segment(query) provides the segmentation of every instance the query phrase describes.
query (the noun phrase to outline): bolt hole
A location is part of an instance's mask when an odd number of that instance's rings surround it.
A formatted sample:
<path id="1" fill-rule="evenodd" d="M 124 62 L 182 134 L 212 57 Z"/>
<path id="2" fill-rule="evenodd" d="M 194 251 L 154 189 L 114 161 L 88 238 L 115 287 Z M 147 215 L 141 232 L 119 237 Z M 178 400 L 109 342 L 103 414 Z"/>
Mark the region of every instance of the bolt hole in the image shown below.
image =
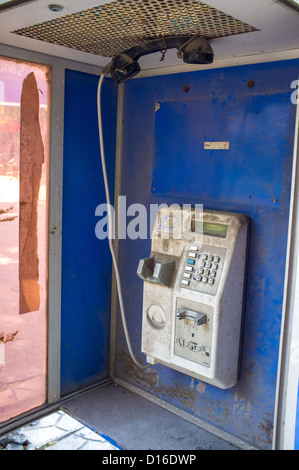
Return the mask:
<path id="1" fill-rule="evenodd" d="M 255 83 L 254 79 L 251 79 L 247 81 L 247 85 L 249 89 L 250 88 L 254 87 Z"/>
<path id="2" fill-rule="evenodd" d="M 61 5 L 55 4 L 50 4 L 49 6 L 48 4 L 48 9 L 49 7 L 50 11 L 55 12 L 60 12 L 65 8 Z"/>

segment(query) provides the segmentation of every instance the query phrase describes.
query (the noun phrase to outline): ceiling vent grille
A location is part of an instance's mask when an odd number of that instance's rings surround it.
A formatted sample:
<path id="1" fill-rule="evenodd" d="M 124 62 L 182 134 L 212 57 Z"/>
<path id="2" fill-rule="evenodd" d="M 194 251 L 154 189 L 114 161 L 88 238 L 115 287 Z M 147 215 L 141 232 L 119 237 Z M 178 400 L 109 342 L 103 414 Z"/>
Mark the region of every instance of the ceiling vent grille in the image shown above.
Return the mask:
<path id="1" fill-rule="evenodd" d="M 13 33 L 27 37 L 106 57 L 112 57 L 133 46 L 140 45 L 151 39 L 169 36 L 187 36 L 199 33 L 208 39 L 218 38 L 256 31 L 258 30 L 248 24 L 202 2 L 194 0 L 117 0 L 110 3 L 88 9 L 68 15 L 13 31 Z"/>

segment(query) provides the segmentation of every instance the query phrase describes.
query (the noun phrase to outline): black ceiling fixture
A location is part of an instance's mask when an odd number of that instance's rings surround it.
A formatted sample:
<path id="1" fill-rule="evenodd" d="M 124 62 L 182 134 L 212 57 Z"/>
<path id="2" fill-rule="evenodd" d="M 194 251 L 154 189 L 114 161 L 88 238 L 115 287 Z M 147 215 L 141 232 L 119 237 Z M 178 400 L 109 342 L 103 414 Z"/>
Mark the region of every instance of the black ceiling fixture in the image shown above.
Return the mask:
<path id="1" fill-rule="evenodd" d="M 202 36 L 198 34 L 194 36 L 172 36 L 149 40 L 146 44 L 135 46 L 124 51 L 112 59 L 110 71 L 111 76 L 116 83 L 122 83 L 138 74 L 141 70 L 138 60 L 141 56 L 147 55 L 156 52 L 163 51 L 163 55 L 168 49 L 177 48 L 177 54 L 179 58 L 182 58 L 185 63 L 194 64 L 209 64 L 213 62 L 214 54 L 212 49 L 208 40 Z"/>
<path id="2" fill-rule="evenodd" d="M 279 3 L 285 4 L 285 5 L 290 7 L 297 11 L 298 13 L 299 11 L 299 1 L 297 0 L 278 0 Z"/>

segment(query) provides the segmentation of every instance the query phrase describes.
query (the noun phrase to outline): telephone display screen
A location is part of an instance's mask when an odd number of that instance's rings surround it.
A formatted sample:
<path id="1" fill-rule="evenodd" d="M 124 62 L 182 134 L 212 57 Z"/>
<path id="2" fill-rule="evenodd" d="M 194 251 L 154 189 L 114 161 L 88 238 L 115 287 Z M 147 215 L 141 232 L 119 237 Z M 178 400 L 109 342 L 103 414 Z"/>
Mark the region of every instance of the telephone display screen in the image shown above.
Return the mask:
<path id="1" fill-rule="evenodd" d="M 204 222 L 202 224 L 203 233 L 204 235 L 215 236 L 222 238 L 226 238 L 227 233 L 228 229 L 228 225 L 220 224 L 216 223 Z"/>

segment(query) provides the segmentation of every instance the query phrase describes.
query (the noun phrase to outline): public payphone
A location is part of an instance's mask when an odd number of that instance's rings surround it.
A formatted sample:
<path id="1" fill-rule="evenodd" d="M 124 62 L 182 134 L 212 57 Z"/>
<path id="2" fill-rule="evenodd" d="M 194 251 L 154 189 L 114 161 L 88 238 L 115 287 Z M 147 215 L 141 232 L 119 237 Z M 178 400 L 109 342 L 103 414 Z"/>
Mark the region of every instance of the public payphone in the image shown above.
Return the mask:
<path id="1" fill-rule="evenodd" d="M 249 218 L 242 214 L 204 210 L 198 213 L 194 209 L 189 211 L 189 215 L 184 214 L 182 209 L 169 208 L 162 208 L 158 213 L 153 232 L 150 258 L 141 259 L 136 273 L 144 280 L 142 338 L 142 352 L 146 354 L 148 363 L 160 363 L 198 379 L 224 389 L 232 387 L 236 384 L 238 375 L 239 351 L 241 333 L 249 224 Z"/>

